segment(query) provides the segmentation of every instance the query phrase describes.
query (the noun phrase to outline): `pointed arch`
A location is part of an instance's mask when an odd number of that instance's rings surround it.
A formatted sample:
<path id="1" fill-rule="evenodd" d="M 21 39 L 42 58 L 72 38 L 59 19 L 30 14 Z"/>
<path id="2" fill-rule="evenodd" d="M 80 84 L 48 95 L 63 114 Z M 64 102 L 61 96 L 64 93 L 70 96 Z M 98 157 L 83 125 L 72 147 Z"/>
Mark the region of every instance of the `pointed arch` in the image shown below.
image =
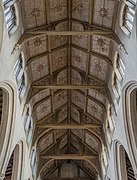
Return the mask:
<path id="1" fill-rule="evenodd" d="M 13 125 L 14 107 L 14 95 L 13 90 L 10 85 L 6 84 L 8 83 L 1 82 L 0 84 L 1 100 L 1 112 L 0 135 L 0 145 L 1 143 L 0 150 L 0 170 L 2 171 L 5 165 L 4 165 L 6 161 L 6 154 L 8 154 L 9 150 L 8 148 L 10 144 L 10 140 L 12 136 L 11 134 L 12 132 Z"/>
<path id="2" fill-rule="evenodd" d="M 114 153 L 115 160 L 116 180 L 127 180 L 132 177 L 133 180 L 136 180 L 135 175 L 132 164 L 131 163 L 130 159 L 128 155 L 128 154 L 124 148 L 124 147 L 119 141 L 115 140 L 114 143 L 114 151 L 115 155 Z"/>
<path id="3" fill-rule="evenodd" d="M 12 153 L 6 169 L 5 174 L 5 180 L 16 180 L 21 179 L 22 174 L 23 156 L 23 143 L 21 140 L 15 147 Z"/>
<path id="4" fill-rule="evenodd" d="M 124 124 L 126 133 L 127 142 L 131 158 L 133 165 L 133 167 L 137 174 L 137 158 L 136 160 L 137 154 L 137 135 L 136 131 L 137 125 L 136 121 L 137 117 L 137 83 L 136 81 L 132 81 L 132 82 L 127 83 L 124 88 L 123 93 L 123 106 Z"/>

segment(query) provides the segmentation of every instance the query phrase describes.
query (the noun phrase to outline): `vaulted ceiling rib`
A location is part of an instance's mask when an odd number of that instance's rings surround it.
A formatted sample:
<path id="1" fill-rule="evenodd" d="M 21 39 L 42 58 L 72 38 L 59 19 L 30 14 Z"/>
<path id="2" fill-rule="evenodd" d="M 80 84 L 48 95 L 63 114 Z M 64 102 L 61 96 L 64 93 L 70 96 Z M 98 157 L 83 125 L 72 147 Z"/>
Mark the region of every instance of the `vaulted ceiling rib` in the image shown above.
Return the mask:
<path id="1" fill-rule="evenodd" d="M 108 86 L 109 80 L 109 76 L 113 68 L 112 66 L 113 62 L 111 56 L 112 51 L 114 44 L 121 44 L 113 29 L 115 21 L 114 12 L 118 2 L 106 0 L 48 0 L 22 0 L 22 8 L 24 24 L 24 33 L 17 44 L 15 48 L 20 45 L 26 49 L 28 76 L 31 86 L 27 100 L 27 103 L 30 103 L 33 109 L 33 117 L 36 122 L 36 126 L 33 140 L 33 144 L 37 143 L 40 155 L 38 172 L 43 178 L 48 179 L 50 174 L 58 168 L 67 160 L 71 159 L 77 166 L 81 168 L 94 179 L 97 175 L 101 173 L 99 161 L 99 156 L 102 147 L 101 143 L 105 143 L 103 128 L 103 122 L 107 112 L 107 105 L 111 100 Z"/>

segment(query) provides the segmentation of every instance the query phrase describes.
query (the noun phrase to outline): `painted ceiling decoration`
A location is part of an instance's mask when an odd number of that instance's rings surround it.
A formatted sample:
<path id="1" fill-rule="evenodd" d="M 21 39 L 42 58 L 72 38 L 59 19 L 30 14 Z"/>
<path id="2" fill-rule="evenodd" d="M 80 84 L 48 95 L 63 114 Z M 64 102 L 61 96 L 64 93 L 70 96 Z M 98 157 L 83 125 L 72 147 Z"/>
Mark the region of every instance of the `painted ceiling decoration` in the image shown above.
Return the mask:
<path id="1" fill-rule="evenodd" d="M 71 159 L 75 165 L 94 179 L 99 175 L 101 175 L 100 154 L 102 148 L 102 144 L 106 145 L 105 136 L 103 130 L 103 123 L 107 113 L 107 105 L 112 103 L 111 97 L 108 86 L 110 79 L 110 75 L 113 69 L 113 63 L 112 54 L 113 48 L 121 43 L 114 32 L 115 22 L 115 12 L 118 2 L 114 0 L 38 0 L 21 0 L 24 28 L 24 32 L 14 50 L 19 46 L 25 49 L 27 59 L 26 66 L 27 66 L 28 80 L 30 83 L 30 89 L 27 101 L 32 107 L 32 115 L 36 125 L 33 141 L 33 145 L 36 145 L 39 151 L 39 158 L 38 175 L 46 179 L 50 179 L 50 175 L 67 160 Z"/>

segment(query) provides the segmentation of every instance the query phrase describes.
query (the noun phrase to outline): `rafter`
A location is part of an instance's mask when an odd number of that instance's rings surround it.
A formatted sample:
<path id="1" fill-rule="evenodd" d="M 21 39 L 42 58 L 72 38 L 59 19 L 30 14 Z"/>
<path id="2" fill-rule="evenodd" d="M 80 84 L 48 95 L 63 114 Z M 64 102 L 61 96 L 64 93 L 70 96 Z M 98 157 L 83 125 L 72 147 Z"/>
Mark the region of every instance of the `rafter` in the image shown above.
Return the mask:
<path id="1" fill-rule="evenodd" d="M 45 149 L 41 152 L 41 155 L 43 155 L 48 151 L 58 144 L 58 147 L 60 143 L 63 138 L 68 135 L 68 132 L 64 132 L 66 133 L 62 134 L 62 136 L 57 139 L 56 142 L 55 142 L 51 145 Z M 54 133 L 54 129 L 52 132 Z M 63 146 L 63 148 L 64 148 L 64 147 Z"/>
<path id="2" fill-rule="evenodd" d="M 41 155 L 40 157 L 44 159 L 52 159 L 63 160 L 67 159 L 68 161 L 68 159 L 73 160 L 90 160 L 98 158 L 98 156 L 96 155 L 87 155 L 73 154 L 64 154 L 60 155 Z"/>
<path id="3" fill-rule="evenodd" d="M 100 120 L 95 117 L 93 117 L 93 116 L 86 113 L 84 113 L 83 109 L 82 109 L 75 104 L 71 102 L 71 105 L 75 107 L 77 109 L 82 113 L 83 113 L 90 118 L 98 122 L 99 123 L 103 122 L 101 121 L 103 120 Z"/>
<path id="4" fill-rule="evenodd" d="M 78 136 L 72 132 L 70 133 L 74 136 L 75 136 L 78 141 L 81 147 L 83 144 L 83 147 L 85 147 L 93 153 L 93 151 L 95 155 L 97 152 L 87 144 L 85 142 L 85 138 L 84 141 Z M 78 147 L 76 147 L 71 143 L 71 147 L 72 145 L 75 149 L 80 150 L 76 148 Z M 84 148 L 83 150 L 83 154 L 85 152 Z M 85 134 L 85 133 L 86 132 L 82 133 Z"/>
<path id="5" fill-rule="evenodd" d="M 82 51 L 83 51 L 89 54 L 97 57 L 104 60 L 105 61 L 112 67 L 113 67 L 113 66 L 112 62 L 110 58 L 102 54 L 92 51 L 90 47 L 90 50 L 87 52 L 87 49 L 84 48 L 76 45 L 75 44 L 71 44 L 71 46 Z"/>
<path id="6" fill-rule="evenodd" d="M 52 53 L 48 51 L 43 53 L 42 53 L 35 56 L 27 60 L 27 65 L 26 63 L 27 66 L 32 62 L 36 60 L 45 56 L 47 56 Z M 61 46 L 51 50 L 53 51 L 51 52 L 56 52 L 63 49 L 68 47 L 68 44 Z"/>
<path id="7" fill-rule="evenodd" d="M 90 180 L 94 180 L 95 178 L 93 176 L 90 171 L 89 171 L 84 167 L 80 164 L 78 163 L 74 160 L 72 160 L 76 165 L 90 176 Z"/>
<path id="8" fill-rule="evenodd" d="M 78 67 L 71 66 L 71 70 L 72 69 L 80 73 L 81 74 L 85 75 L 86 77 L 84 78 L 91 78 L 89 79 L 96 81 L 94 82 L 101 84 L 106 85 L 108 84 L 104 81 L 92 75 L 90 75 L 86 76 L 86 73 L 83 71 L 77 68 Z"/>
<path id="9" fill-rule="evenodd" d="M 47 128 L 58 129 L 83 129 L 92 128 L 93 129 L 103 127 L 100 125 L 95 125 L 91 124 L 93 125 L 89 124 L 76 125 L 68 124 L 61 124 L 57 125 L 53 124 L 49 124 L 45 125 L 37 125 L 37 127 L 47 129 Z"/>

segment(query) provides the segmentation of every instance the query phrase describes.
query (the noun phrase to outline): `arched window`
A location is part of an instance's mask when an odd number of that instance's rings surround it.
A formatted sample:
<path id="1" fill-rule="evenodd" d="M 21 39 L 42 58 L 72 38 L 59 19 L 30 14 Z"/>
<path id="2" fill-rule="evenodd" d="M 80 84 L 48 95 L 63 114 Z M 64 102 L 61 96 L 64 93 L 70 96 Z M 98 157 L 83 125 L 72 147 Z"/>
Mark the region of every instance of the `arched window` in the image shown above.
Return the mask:
<path id="1" fill-rule="evenodd" d="M 125 87 L 123 93 L 123 100 L 124 118 L 125 131 L 128 147 L 131 155 L 132 161 L 134 164 L 134 169 L 137 169 L 137 136 L 137 103 L 137 82 L 129 82 Z"/>
<path id="2" fill-rule="evenodd" d="M 24 123 L 24 128 L 27 142 L 29 143 L 27 144 L 30 144 L 32 137 L 32 131 L 33 127 L 31 114 L 30 109 L 29 107 L 26 112 Z"/>
<path id="3" fill-rule="evenodd" d="M 125 71 L 125 67 L 121 59 L 120 58 L 119 54 L 118 53 L 117 51 L 115 54 L 114 61 L 113 69 L 114 68 L 112 75 L 112 86 L 115 98 L 117 102 L 118 104 L 119 102 L 121 92 L 121 88 L 122 84 Z"/>
<path id="4" fill-rule="evenodd" d="M 105 126 L 105 130 L 107 138 L 108 144 L 109 145 L 111 146 L 112 142 L 112 138 L 114 133 L 115 128 L 115 124 L 113 116 L 113 111 L 112 113 L 113 109 L 112 111 L 112 105 L 111 107 L 109 103 L 108 108 L 106 121 L 105 124 L 106 122 Z"/>
<path id="5" fill-rule="evenodd" d="M 117 179 L 119 180 L 123 179 L 121 180 L 136 180 L 132 165 L 127 153 L 122 145 L 118 142 L 116 142 L 115 147 L 116 158 L 115 159 L 115 164 Z"/>
<path id="6" fill-rule="evenodd" d="M 18 92 L 20 100 L 22 100 L 23 97 L 25 93 L 26 87 L 26 78 L 24 69 L 23 64 L 23 54 L 21 53 L 16 62 L 14 66 L 14 72 L 17 84 L 18 90 Z"/>
<path id="7" fill-rule="evenodd" d="M 130 34 L 132 31 L 134 19 L 135 13 L 135 7 L 137 0 L 127 0 L 123 3 L 122 8 L 122 16 L 121 27 L 125 34 L 130 35 Z"/>
<path id="8" fill-rule="evenodd" d="M 32 151 L 30 164 L 31 166 L 32 171 L 32 175 L 35 176 L 36 174 L 36 169 L 37 165 L 36 167 L 37 159 L 37 157 L 36 150 L 33 149 Z"/>
<path id="9" fill-rule="evenodd" d="M 18 24 L 17 26 L 18 23 L 17 22 L 16 7 L 17 8 L 14 3 L 13 0 L 3 0 L 4 8 L 4 13 L 6 24 L 7 29 L 9 34 L 13 34 L 17 28 Z"/>
<path id="10" fill-rule="evenodd" d="M 22 154 L 23 156 L 22 148 L 22 144 L 23 146 L 22 141 L 21 143 L 16 145 L 13 152 L 11 156 L 8 164 L 6 169 L 5 176 L 4 180 L 15 180 L 22 179 L 21 177 L 22 167 L 22 163 L 23 159 Z"/>

